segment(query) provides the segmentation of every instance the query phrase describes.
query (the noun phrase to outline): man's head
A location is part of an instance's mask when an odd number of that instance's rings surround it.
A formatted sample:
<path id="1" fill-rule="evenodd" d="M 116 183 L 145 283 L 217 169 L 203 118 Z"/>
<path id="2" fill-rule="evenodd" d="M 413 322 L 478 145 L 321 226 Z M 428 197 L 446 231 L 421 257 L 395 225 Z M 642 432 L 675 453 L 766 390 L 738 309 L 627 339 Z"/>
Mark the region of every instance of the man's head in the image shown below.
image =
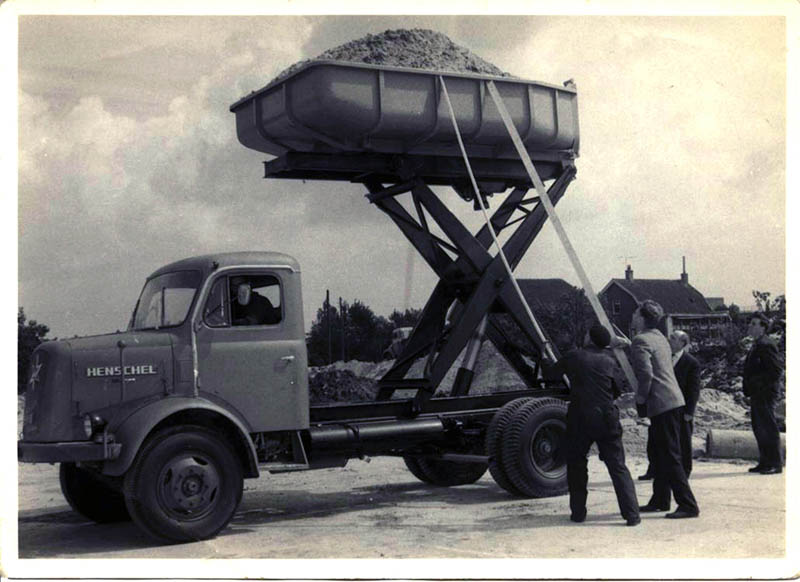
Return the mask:
<path id="1" fill-rule="evenodd" d="M 747 334 L 754 339 L 758 339 L 766 333 L 770 325 L 770 320 L 764 313 L 756 313 L 750 317 L 749 321 Z"/>
<path id="2" fill-rule="evenodd" d="M 589 336 L 594 345 L 599 348 L 604 348 L 609 346 L 611 342 L 611 334 L 605 327 L 599 324 L 594 324 L 589 331 Z"/>
<path id="3" fill-rule="evenodd" d="M 634 311 L 632 319 L 632 327 L 639 331 L 656 328 L 664 314 L 663 310 L 660 304 L 653 300 L 647 299 Z"/>
<path id="4" fill-rule="evenodd" d="M 674 354 L 686 347 L 690 344 L 690 339 L 689 335 L 685 332 L 681 330 L 676 330 L 670 334 L 669 341 L 673 355 Z"/>
<path id="5" fill-rule="evenodd" d="M 251 287 L 250 282 L 243 278 L 237 278 L 232 281 L 234 287 L 236 291 L 238 304 L 244 306 L 249 304 L 251 297 Z"/>

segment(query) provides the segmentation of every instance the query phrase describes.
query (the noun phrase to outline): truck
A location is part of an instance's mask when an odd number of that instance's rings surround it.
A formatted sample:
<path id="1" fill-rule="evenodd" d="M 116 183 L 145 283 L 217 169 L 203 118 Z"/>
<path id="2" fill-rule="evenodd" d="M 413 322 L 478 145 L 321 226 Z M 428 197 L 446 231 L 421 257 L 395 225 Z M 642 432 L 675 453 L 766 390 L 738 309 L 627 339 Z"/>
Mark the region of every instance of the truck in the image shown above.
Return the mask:
<path id="1" fill-rule="evenodd" d="M 559 354 L 542 329 L 528 317 L 499 256 L 492 256 L 489 224 L 472 234 L 430 186 L 447 184 L 472 205 L 511 190 L 490 218 L 493 230 L 512 229 L 503 247 L 505 259 L 515 268 L 548 218 L 538 197 L 525 197 L 532 184 L 521 162 L 513 158 L 482 85 L 493 79 L 514 115 L 529 152 L 555 205 L 574 177 L 578 143 L 576 90 L 572 83 L 559 86 L 515 79 L 324 61 L 314 62 L 232 105 L 241 144 L 276 157 L 264 163 L 264 178 L 345 181 L 367 187 L 366 199 L 394 222 L 440 278 L 400 353 L 379 383 L 374 401 L 310 404 L 300 264 L 289 254 L 264 250 L 210 254 L 183 259 L 158 268 L 146 279 L 125 332 L 44 342 L 34 351 L 26 393 L 22 439 L 17 443 L 20 462 L 59 463 L 60 488 L 73 510 L 98 523 L 132 519 L 146 534 L 165 544 L 212 538 L 229 524 L 243 496 L 243 480 L 269 474 L 346 466 L 347 461 L 381 455 L 401 458 L 414 477 L 432 486 L 451 487 L 473 483 L 489 472 L 500 487 L 512 495 L 534 498 L 566 492 L 565 421 L 569 392 L 565 379 L 549 378 L 545 368 Z M 519 389 L 470 395 L 478 351 L 488 340 L 520 376 Z M 446 88 L 453 95 L 479 191 L 470 193 L 468 175 L 456 152 L 441 96 Z M 436 392 L 449 369 L 459 366 L 449 393 Z"/>

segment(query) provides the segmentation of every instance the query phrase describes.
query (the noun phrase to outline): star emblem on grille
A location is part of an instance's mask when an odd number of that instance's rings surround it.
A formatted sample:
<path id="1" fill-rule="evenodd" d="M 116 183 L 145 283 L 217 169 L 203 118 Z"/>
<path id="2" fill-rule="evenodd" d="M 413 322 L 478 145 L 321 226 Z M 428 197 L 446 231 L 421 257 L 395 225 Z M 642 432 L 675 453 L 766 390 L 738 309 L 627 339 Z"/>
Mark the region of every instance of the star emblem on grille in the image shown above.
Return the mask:
<path id="1" fill-rule="evenodd" d="M 29 381 L 29 388 L 32 390 L 36 388 L 36 386 L 40 380 L 39 377 L 42 367 L 41 363 L 38 356 L 37 356 L 33 364 L 32 370 Z"/>

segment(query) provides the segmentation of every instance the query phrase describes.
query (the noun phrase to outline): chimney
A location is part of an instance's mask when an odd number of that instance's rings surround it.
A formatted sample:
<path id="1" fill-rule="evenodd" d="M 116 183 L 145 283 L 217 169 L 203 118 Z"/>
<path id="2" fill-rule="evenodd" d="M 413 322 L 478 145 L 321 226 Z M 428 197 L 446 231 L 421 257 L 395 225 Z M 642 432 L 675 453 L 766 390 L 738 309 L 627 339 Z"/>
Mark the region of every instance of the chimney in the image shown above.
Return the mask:
<path id="1" fill-rule="evenodd" d="M 688 279 L 688 274 L 686 271 L 686 263 L 685 256 L 682 257 L 683 265 L 683 272 L 681 273 L 681 277 L 680 279 L 682 284 L 687 285 L 689 284 Z"/>
<path id="2" fill-rule="evenodd" d="M 625 277 L 626 281 L 633 281 L 633 271 L 630 265 L 627 265 L 625 272 Z"/>

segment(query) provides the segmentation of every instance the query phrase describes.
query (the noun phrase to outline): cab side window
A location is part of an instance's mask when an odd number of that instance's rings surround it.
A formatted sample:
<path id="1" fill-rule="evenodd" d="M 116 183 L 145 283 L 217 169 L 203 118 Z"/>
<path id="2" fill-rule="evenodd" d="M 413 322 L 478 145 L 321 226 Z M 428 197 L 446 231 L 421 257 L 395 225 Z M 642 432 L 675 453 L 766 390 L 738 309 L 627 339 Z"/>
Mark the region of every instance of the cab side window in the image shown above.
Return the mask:
<path id="1" fill-rule="evenodd" d="M 282 310 L 282 295 L 279 281 L 274 275 L 239 275 L 229 277 L 229 292 L 232 299 L 231 306 L 232 326 L 274 325 L 280 323 L 283 317 Z"/>
<path id="2" fill-rule="evenodd" d="M 214 282 L 208 296 L 203 313 L 205 323 L 211 327 L 275 325 L 283 320 L 282 303 L 282 291 L 278 278 L 272 275 L 256 274 L 238 274 L 221 277 Z"/>

